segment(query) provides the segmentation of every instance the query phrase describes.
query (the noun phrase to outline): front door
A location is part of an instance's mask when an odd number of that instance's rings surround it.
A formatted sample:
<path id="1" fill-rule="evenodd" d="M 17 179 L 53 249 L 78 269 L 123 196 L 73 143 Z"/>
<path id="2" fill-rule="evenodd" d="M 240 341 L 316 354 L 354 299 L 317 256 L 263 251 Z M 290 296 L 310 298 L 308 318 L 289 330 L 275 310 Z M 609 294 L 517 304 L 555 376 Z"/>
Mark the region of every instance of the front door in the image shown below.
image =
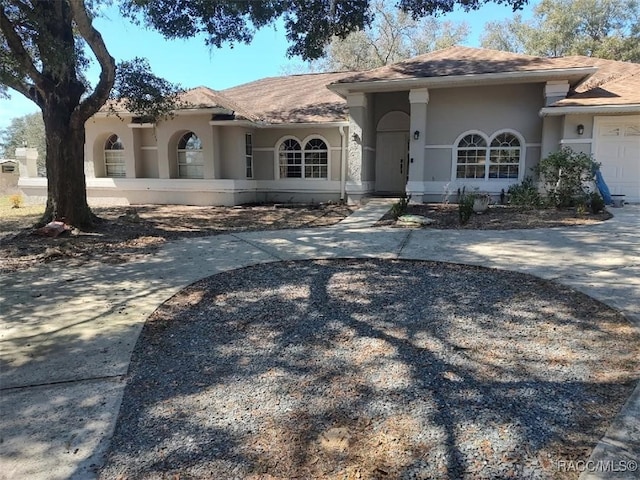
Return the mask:
<path id="1" fill-rule="evenodd" d="M 396 195 L 405 193 L 408 174 L 409 136 L 407 132 L 378 132 L 377 135 L 375 176 L 376 176 L 376 192 L 392 194 Z"/>

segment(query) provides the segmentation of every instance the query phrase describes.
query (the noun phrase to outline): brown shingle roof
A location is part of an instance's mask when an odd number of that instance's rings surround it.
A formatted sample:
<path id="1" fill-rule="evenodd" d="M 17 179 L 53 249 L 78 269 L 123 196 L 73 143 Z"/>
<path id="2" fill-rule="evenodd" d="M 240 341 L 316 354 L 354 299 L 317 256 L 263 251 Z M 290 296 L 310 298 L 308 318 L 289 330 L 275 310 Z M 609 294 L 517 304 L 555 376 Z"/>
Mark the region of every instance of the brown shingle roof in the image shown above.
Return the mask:
<path id="1" fill-rule="evenodd" d="M 221 91 L 223 95 L 242 105 L 262 121 L 269 123 L 317 123 L 341 121 L 345 121 L 347 117 L 346 103 L 343 98 L 326 88 L 327 85 L 354 73 L 352 72 L 309 74 L 266 78 Z"/>
<path id="2" fill-rule="evenodd" d="M 568 98 L 556 102 L 553 106 L 592 106 L 615 105 L 640 104 L 640 64 L 601 59 L 582 56 L 565 57 L 573 61 L 580 61 L 589 66 L 593 66 L 598 68 L 597 72 L 577 88 L 575 93 L 571 94 Z"/>
<path id="3" fill-rule="evenodd" d="M 340 78 L 336 83 L 351 83 L 398 80 L 417 78 L 426 78 L 452 76 L 486 74 L 509 72 L 522 72 L 586 67 L 585 63 L 565 58 L 545 58 L 487 49 L 458 46 L 454 46 L 425 54 L 394 64 Z"/>

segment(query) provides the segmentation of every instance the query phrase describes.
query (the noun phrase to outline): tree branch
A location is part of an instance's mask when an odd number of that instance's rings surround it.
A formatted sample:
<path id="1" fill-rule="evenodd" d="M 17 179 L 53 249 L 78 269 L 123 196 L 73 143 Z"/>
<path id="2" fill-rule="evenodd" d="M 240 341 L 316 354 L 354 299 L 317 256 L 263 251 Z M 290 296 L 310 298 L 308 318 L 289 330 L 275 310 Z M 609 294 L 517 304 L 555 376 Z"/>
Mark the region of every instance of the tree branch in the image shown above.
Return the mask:
<path id="1" fill-rule="evenodd" d="M 79 116 L 82 122 L 86 121 L 89 117 L 98 111 L 101 106 L 105 104 L 115 81 L 116 67 L 114 58 L 109 53 L 100 32 L 93 27 L 91 19 L 88 14 L 83 0 L 68 0 L 79 33 L 84 38 L 96 57 L 101 67 L 101 71 L 98 84 L 91 95 L 81 102 L 73 114 Z"/>
<path id="2" fill-rule="evenodd" d="M 22 80 L 8 72 L 4 73 L 0 73 L 0 82 L 27 97 L 29 100 L 34 101 L 34 99 L 31 95 L 30 92 L 33 86 L 26 83 Z"/>
<path id="3" fill-rule="evenodd" d="M 4 8 L 0 8 L 0 29 L 5 37 L 9 48 L 21 67 L 25 72 L 34 82 L 39 89 L 45 90 L 49 82 L 37 69 L 34 64 L 31 57 L 25 48 L 20 37 L 15 31 L 14 26 L 6 15 Z M 16 90 L 23 94 L 25 93 L 20 90 Z"/>

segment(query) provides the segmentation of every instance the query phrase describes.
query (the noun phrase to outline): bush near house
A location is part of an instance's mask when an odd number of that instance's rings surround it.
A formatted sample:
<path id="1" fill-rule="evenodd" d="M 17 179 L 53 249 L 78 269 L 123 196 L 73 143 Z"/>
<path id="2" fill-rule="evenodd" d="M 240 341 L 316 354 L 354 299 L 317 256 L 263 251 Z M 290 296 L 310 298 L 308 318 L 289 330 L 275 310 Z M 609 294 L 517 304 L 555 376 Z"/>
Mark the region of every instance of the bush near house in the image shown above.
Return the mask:
<path id="1" fill-rule="evenodd" d="M 584 182 L 592 182 L 600 164 L 594 161 L 591 155 L 576 152 L 566 147 L 559 151 L 551 154 L 539 162 L 534 171 L 542 182 L 548 201 L 554 206 L 558 208 L 576 207 L 590 204 L 589 193 L 584 190 Z"/>
<path id="2" fill-rule="evenodd" d="M 540 208 L 544 203 L 537 186 L 531 177 L 527 177 L 519 184 L 510 186 L 507 193 L 508 195 L 508 200 L 509 204 L 528 208 Z"/>

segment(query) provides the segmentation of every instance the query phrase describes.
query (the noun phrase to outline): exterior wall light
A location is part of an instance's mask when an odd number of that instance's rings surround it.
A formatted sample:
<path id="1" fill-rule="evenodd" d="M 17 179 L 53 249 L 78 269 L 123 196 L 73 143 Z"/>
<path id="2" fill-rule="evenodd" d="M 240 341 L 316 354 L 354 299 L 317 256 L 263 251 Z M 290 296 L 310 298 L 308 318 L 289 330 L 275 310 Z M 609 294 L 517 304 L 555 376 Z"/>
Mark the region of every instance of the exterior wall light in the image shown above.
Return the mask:
<path id="1" fill-rule="evenodd" d="M 420 136 L 420 132 L 417 130 L 416 130 L 413 135 L 414 140 L 418 140 Z"/>
<path id="2" fill-rule="evenodd" d="M 585 128 L 583 124 L 579 124 L 577 127 L 577 131 L 578 135 L 583 135 L 584 131 L 584 127 Z"/>

